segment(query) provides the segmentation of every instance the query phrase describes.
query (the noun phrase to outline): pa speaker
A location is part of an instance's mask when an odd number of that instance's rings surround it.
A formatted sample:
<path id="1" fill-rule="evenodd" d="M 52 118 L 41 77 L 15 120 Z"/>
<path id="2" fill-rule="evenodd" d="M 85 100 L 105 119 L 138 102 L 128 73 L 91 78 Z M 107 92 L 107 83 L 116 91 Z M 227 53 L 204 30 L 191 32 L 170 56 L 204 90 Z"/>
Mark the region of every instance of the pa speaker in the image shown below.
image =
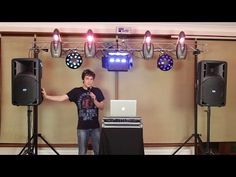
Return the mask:
<path id="1" fill-rule="evenodd" d="M 199 62 L 198 61 L 197 78 L 197 103 L 201 106 L 219 106 L 217 107 L 225 106 L 226 102 L 226 96 L 227 76 L 227 62 L 223 61 L 207 60 L 203 60 Z"/>
<path id="2" fill-rule="evenodd" d="M 12 68 L 12 104 L 17 106 L 22 105 L 28 105 L 26 106 L 35 105 L 39 105 L 42 101 L 41 87 L 42 69 L 42 63 L 40 59 L 34 58 L 14 58 L 16 59 L 12 59 L 12 64 L 11 62 Z"/>

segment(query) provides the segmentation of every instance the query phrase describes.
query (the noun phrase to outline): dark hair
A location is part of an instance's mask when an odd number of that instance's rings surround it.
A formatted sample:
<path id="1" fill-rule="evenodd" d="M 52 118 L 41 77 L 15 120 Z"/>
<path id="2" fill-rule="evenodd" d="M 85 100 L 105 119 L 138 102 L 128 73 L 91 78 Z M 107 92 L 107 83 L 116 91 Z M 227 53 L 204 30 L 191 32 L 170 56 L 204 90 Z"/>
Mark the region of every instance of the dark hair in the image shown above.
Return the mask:
<path id="1" fill-rule="evenodd" d="M 82 80 L 84 80 L 85 76 L 92 76 L 94 80 L 95 78 L 95 73 L 89 69 L 85 69 L 82 73 L 81 78 L 82 76 Z"/>

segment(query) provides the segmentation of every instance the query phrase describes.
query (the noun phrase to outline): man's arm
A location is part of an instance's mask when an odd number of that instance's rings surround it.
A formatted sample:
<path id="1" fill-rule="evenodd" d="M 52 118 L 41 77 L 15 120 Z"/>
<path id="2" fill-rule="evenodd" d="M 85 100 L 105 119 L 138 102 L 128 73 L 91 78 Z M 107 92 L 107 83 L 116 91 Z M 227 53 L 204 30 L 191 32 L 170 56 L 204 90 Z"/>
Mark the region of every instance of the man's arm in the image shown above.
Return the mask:
<path id="1" fill-rule="evenodd" d="M 94 93 L 90 92 L 90 96 L 91 96 L 93 100 L 95 105 L 96 105 L 96 107 L 102 110 L 103 108 L 104 110 L 104 103 L 102 100 L 101 102 L 97 101 L 96 96 Z"/>
<path id="2" fill-rule="evenodd" d="M 104 108 L 104 102 L 103 101 L 99 102 L 95 99 L 94 98 L 94 103 L 99 109 L 103 110 Z"/>
<path id="3" fill-rule="evenodd" d="M 69 99 L 68 95 L 64 94 L 66 95 L 60 95 L 56 96 L 48 95 L 47 94 L 44 88 L 42 90 L 43 97 L 46 99 L 53 101 L 59 101 L 59 102 L 68 100 Z"/>

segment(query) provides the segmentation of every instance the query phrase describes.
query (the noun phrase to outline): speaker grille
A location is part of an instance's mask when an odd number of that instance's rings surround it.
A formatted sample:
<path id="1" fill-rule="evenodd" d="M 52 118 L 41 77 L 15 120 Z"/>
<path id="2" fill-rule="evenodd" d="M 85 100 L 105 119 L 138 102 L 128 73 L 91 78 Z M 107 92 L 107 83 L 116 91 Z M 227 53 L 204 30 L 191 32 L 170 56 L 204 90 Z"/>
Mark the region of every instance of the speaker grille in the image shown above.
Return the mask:
<path id="1" fill-rule="evenodd" d="M 38 83 L 37 85 L 37 81 L 34 77 L 27 75 L 28 76 L 20 75 L 19 76 L 15 78 L 15 85 L 16 85 L 13 90 L 13 99 L 14 97 L 13 104 L 16 105 L 33 105 L 37 104 L 37 95 L 36 90 Z"/>
<path id="2" fill-rule="evenodd" d="M 202 84 L 202 100 L 201 104 L 203 105 L 216 106 L 224 106 L 225 104 L 225 99 L 224 95 L 225 91 L 225 83 L 223 79 L 219 77 L 209 77 L 209 78 L 205 80 Z"/>

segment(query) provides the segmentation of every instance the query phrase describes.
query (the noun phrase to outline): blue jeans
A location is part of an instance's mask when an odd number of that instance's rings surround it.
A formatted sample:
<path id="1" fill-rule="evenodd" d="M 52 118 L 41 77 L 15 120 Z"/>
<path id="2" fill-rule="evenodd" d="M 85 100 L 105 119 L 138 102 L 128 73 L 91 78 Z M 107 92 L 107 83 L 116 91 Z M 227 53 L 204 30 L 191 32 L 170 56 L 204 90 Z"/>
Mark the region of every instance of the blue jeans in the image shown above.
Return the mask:
<path id="1" fill-rule="evenodd" d="M 86 155 L 87 153 L 88 141 L 91 136 L 92 140 L 92 144 L 94 155 L 98 155 L 99 153 L 100 134 L 100 128 L 95 128 L 97 129 L 78 129 L 77 132 L 78 137 L 79 151 L 79 155 Z"/>

